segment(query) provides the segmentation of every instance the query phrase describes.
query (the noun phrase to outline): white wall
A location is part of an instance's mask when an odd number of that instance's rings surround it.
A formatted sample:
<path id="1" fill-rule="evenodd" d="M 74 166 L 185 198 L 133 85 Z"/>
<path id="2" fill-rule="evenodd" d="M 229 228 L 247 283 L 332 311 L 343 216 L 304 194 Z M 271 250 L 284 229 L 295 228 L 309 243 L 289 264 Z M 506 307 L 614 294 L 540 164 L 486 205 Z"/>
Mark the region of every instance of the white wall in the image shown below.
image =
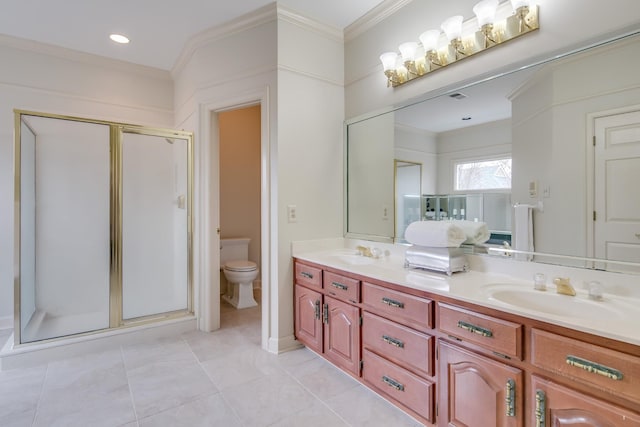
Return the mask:
<path id="1" fill-rule="evenodd" d="M 278 22 L 278 117 L 277 125 L 278 139 L 278 203 L 278 340 L 281 348 L 291 344 L 293 328 L 293 268 L 291 256 L 291 241 L 343 236 L 343 128 L 344 110 L 343 65 L 344 51 L 342 34 L 335 30 L 285 16 L 281 16 Z M 298 219 L 296 223 L 287 223 L 286 208 L 290 203 L 297 206 Z"/>
<path id="2" fill-rule="evenodd" d="M 382 72 L 379 55 L 387 50 L 397 51 L 398 44 L 411 40 L 417 41 L 419 34 L 428 29 L 437 28 L 449 16 L 461 14 L 467 19 L 472 18 L 472 8 L 477 0 L 459 0 L 443 2 L 438 0 L 411 1 L 388 18 L 372 25 L 365 20 L 352 25 L 346 33 L 345 57 L 346 99 L 346 118 L 353 118 L 430 93 L 440 93 L 446 88 L 458 87 L 461 82 L 474 81 L 480 76 L 493 75 L 498 71 L 529 63 L 532 59 L 547 57 L 607 36 L 625 29 L 637 28 L 640 15 L 640 2 L 633 0 L 614 0 L 604 3 L 599 0 L 537 0 L 540 12 L 540 30 L 501 46 L 394 89 L 386 87 L 386 78 Z"/>
<path id="3" fill-rule="evenodd" d="M 0 202 L 0 283 L 0 320 L 13 317 L 13 110 L 16 108 L 158 126 L 168 127 L 173 124 L 172 104 L 173 100 L 172 85 L 169 73 L 158 70 L 106 59 L 58 48 L 2 36 L 0 40 L 0 100 Z"/>
<path id="4" fill-rule="evenodd" d="M 437 185 L 437 147 L 436 134 L 426 131 L 405 126 L 396 125 L 394 138 L 395 142 L 395 158 L 402 160 L 416 162 L 422 164 L 422 194 L 435 194 Z"/>

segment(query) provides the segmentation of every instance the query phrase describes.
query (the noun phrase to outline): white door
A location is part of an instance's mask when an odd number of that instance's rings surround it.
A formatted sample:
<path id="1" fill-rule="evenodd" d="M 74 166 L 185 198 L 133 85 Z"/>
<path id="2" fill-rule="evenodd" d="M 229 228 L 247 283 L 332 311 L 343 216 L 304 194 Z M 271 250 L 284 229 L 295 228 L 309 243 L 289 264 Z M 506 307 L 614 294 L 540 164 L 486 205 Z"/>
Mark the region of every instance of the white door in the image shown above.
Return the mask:
<path id="1" fill-rule="evenodd" d="M 634 111 L 595 119 L 595 161 L 594 204 L 595 210 L 594 233 L 594 253 L 596 258 L 603 258 L 620 261 L 640 262 L 640 111 Z"/>

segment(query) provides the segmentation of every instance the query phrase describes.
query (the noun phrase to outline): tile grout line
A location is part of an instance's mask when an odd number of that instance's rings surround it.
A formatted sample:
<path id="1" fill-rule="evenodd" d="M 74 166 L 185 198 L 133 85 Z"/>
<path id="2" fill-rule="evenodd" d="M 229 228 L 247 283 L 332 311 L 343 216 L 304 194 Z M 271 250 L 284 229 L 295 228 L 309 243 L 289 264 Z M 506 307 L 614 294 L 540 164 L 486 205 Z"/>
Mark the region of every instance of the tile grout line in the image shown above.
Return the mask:
<path id="1" fill-rule="evenodd" d="M 50 362 L 48 362 L 45 369 L 45 373 L 43 377 L 39 395 L 38 398 L 31 425 L 35 426 L 36 421 L 40 406 L 44 390 L 47 377 L 49 373 Z"/>
<path id="2" fill-rule="evenodd" d="M 134 414 L 136 425 L 140 426 L 139 425 L 139 419 L 137 411 L 130 381 L 129 376 L 129 371 L 126 364 L 124 353 L 123 345 L 120 345 L 120 353 L 127 383 L 131 403 Z"/>
<path id="3" fill-rule="evenodd" d="M 314 393 L 300 381 L 291 373 L 285 369 L 283 369 L 286 373 L 288 375 L 306 391 L 311 395 L 331 412 L 335 415 L 342 421 L 347 425 L 345 426 L 354 427 L 338 413 L 326 402 Z M 298 413 L 303 411 L 307 408 L 304 408 L 299 411 L 295 412 Z M 308 361 L 300 363 L 307 363 Z"/>

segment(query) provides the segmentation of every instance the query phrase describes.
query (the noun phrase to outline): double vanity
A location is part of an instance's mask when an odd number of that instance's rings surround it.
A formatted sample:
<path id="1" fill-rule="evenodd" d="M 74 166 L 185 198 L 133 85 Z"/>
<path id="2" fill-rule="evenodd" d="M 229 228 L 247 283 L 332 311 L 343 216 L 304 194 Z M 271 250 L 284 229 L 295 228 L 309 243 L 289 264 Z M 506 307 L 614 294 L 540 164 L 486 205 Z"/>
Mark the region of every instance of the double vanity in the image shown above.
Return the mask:
<path id="1" fill-rule="evenodd" d="M 624 284 L 631 276 L 469 255 L 470 271 L 447 275 L 423 270 L 404 268 L 403 246 L 391 245 L 375 251 L 379 258 L 363 256 L 355 249 L 357 242 L 347 240 L 338 248 L 294 246 L 295 335 L 300 342 L 426 425 L 451 426 L 561 426 L 565 425 L 640 426 L 640 298 L 632 283 Z M 558 294 L 553 284 L 545 291 L 534 290 L 533 273 L 543 269 L 549 278 L 562 275 L 573 279 L 576 296 Z M 603 283 L 604 297 L 599 301 L 590 297 L 582 282 L 595 277 Z"/>

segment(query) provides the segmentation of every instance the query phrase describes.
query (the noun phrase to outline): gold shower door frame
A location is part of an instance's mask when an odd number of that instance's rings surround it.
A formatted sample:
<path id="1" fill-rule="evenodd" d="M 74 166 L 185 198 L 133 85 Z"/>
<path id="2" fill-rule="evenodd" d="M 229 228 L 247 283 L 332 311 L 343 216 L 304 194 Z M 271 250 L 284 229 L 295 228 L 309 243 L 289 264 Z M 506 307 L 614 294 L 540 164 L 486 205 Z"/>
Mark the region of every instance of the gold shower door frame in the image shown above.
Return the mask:
<path id="1" fill-rule="evenodd" d="M 157 128 L 116 122 L 14 109 L 14 346 L 25 346 L 46 341 L 54 341 L 63 340 L 71 336 L 91 335 L 109 330 L 128 327 L 165 320 L 189 316 L 193 314 L 193 196 L 194 192 L 193 175 L 193 133 L 189 132 L 162 128 Z M 109 126 L 110 168 L 110 210 L 109 215 L 110 227 L 109 328 L 85 332 L 26 343 L 21 343 L 21 176 L 21 125 L 23 116 L 30 116 L 103 125 Z M 122 267 L 123 231 L 123 137 L 126 133 L 185 140 L 187 145 L 187 305 L 186 309 L 127 319 L 123 319 L 123 271 Z"/>

